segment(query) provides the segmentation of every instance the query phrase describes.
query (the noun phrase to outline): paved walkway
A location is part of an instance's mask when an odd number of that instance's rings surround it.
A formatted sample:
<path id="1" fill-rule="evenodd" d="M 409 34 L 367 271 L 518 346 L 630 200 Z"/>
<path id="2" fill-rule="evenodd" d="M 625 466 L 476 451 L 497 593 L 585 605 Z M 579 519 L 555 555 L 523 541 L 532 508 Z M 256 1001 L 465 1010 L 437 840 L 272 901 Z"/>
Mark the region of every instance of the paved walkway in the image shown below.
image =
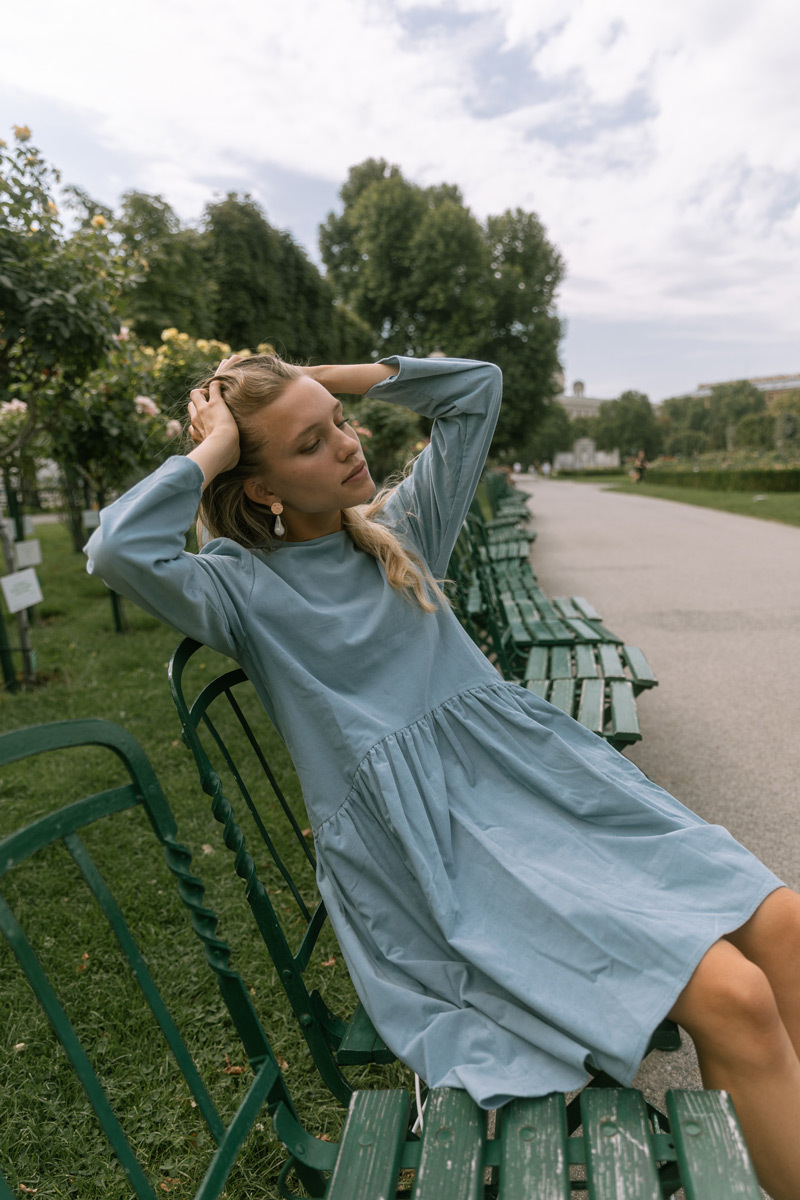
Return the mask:
<path id="1" fill-rule="evenodd" d="M 549 595 L 583 595 L 600 611 L 607 626 L 644 650 L 661 684 L 638 700 L 643 741 L 627 753 L 647 774 L 707 820 L 724 824 L 792 887 L 800 886 L 800 528 L 652 498 L 605 492 L 600 485 L 542 480 L 520 486 L 532 491 L 533 524 L 538 534 L 532 557 L 541 585 Z M 652 1055 L 673 1086 L 680 1079 L 691 1085 L 691 1064 L 685 1057 Z"/>

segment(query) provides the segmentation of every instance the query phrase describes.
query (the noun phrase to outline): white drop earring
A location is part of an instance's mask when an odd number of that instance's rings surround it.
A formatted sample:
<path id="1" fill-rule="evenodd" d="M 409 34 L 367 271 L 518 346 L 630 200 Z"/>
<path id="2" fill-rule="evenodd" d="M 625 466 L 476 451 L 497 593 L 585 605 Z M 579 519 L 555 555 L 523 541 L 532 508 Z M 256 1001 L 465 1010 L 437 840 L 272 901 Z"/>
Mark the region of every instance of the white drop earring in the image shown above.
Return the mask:
<path id="1" fill-rule="evenodd" d="M 271 511 L 276 518 L 274 526 L 274 532 L 276 537 L 283 537 L 285 533 L 285 528 L 280 515 L 283 510 L 283 505 L 278 500 L 271 505 Z"/>

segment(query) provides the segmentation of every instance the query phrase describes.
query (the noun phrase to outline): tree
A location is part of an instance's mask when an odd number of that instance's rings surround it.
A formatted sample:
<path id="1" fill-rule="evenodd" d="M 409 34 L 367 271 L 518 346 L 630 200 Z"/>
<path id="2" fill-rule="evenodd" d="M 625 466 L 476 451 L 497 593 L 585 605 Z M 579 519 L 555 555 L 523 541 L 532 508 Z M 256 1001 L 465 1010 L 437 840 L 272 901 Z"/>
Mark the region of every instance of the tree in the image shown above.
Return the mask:
<path id="1" fill-rule="evenodd" d="M 519 454 L 553 392 L 561 325 L 554 308 L 555 293 L 563 274 L 563 263 L 536 216 L 518 209 L 490 218 L 483 226 L 467 208 L 457 187 L 445 184 L 424 188 L 406 181 L 398 168 L 381 159 L 370 159 L 352 169 L 340 193 L 344 208 L 341 214 L 331 213 L 320 230 L 320 248 L 334 293 L 368 323 L 379 351 L 424 355 L 439 347 L 449 355 L 491 359 L 503 367 L 505 400 L 494 448 L 508 456 Z"/>
<path id="2" fill-rule="evenodd" d="M 654 458 L 661 451 L 662 434 L 648 396 L 632 389 L 622 393 L 619 399 L 601 403 L 597 420 L 596 439 L 598 448 L 605 450 L 619 449 L 622 455 L 634 455 L 643 448 L 648 458 Z"/>
<path id="3" fill-rule="evenodd" d="M 38 429 L 56 424 L 61 412 L 48 408 L 46 382 L 55 373 L 75 388 L 109 351 L 120 325 L 112 307 L 128 274 L 127 264 L 108 236 L 108 220 L 97 212 L 66 237 L 59 216 L 54 191 L 61 178 L 30 143 L 30 129 L 16 126 L 14 148 L 0 141 L 0 402 L 22 396 L 27 406 L 26 421 L 12 441 L 0 446 L 0 456 L 9 457 L 36 436 Z"/>
<path id="4" fill-rule="evenodd" d="M 558 452 L 570 450 L 573 443 L 579 435 L 575 430 L 563 405 L 556 400 L 552 400 L 541 408 L 540 415 L 521 447 L 520 460 L 526 465 L 531 462 L 552 461 Z"/>
<path id="5" fill-rule="evenodd" d="M 150 345 L 157 345 L 163 328 L 176 327 L 195 337 L 212 337 L 216 292 L 215 283 L 208 273 L 202 235 L 196 230 L 183 227 L 170 205 L 161 197 L 130 190 L 123 195 L 120 215 L 113 222 L 114 231 L 120 235 L 127 256 L 138 265 L 141 274 L 121 295 L 118 307 L 122 319 L 132 327 L 138 340 Z"/>
<path id="6" fill-rule="evenodd" d="M 230 193 L 225 200 L 209 205 L 205 213 L 204 243 L 208 273 L 215 287 L 214 335 L 234 345 L 251 347 L 268 340 L 286 357 L 330 361 L 333 347 L 354 330 L 352 326 L 334 314 L 333 296 L 327 282 L 288 233 L 275 229 L 268 223 L 260 206 L 250 197 Z"/>
<path id="7" fill-rule="evenodd" d="M 733 443 L 736 448 L 759 450 L 768 450 L 773 448 L 775 440 L 775 417 L 771 414 L 766 412 L 748 413 L 736 423 L 734 430 Z"/>
<path id="8" fill-rule="evenodd" d="M 720 384 L 711 388 L 708 431 L 715 449 L 728 449 L 729 433 L 742 418 L 751 414 L 763 413 L 766 407 L 765 395 L 753 384 L 746 380 L 741 380 L 736 382 Z"/>

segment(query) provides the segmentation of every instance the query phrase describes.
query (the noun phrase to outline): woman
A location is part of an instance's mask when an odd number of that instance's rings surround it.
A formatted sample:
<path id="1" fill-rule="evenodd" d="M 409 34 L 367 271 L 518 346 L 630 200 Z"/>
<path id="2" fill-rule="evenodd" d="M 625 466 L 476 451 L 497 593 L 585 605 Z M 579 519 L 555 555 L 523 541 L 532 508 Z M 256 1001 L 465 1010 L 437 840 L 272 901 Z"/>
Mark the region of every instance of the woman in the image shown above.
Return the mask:
<path id="1" fill-rule="evenodd" d="M 730 1090 L 762 1180 L 778 1200 L 800 1198 L 800 1141 L 793 1134 L 800 1103 L 800 900 L 723 829 L 706 824 L 646 778 L 627 759 L 555 708 L 499 676 L 463 631 L 438 589 L 492 440 L 501 392 L 498 369 L 475 361 L 392 359 L 367 365 L 297 368 L 266 356 L 234 358 L 190 397 L 192 453 L 169 461 L 104 512 L 87 549 L 90 570 L 158 616 L 241 662 L 294 757 L 318 848 L 318 883 L 360 998 L 387 1044 L 431 1085 L 464 1087 L 486 1108 L 515 1097 L 580 1087 L 588 1062 L 629 1083 L 655 1026 L 668 1012 L 693 1034 L 706 1085 Z M 369 504 L 374 487 L 357 437 L 332 393 L 367 394 L 434 419 L 431 441 L 400 486 Z M 197 556 L 184 553 L 184 535 L 203 493 L 200 516 L 214 539 Z"/>

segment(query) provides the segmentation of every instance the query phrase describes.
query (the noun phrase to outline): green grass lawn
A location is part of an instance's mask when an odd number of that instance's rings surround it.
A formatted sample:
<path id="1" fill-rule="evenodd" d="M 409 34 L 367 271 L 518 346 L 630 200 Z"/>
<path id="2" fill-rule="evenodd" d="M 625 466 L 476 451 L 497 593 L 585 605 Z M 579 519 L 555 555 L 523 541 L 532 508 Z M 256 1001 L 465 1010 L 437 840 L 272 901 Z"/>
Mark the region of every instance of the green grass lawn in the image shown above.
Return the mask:
<path id="1" fill-rule="evenodd" d="M 146 748 L 176 815 L 181 839 L 193 850 L 194 868 L 207 886 L 207 899 L 221 916 L 219 932 L 234 948 L 234 959 L 280 1057 L 306 1126 L 319 1135 L 336 1136 L 343 1112 L 318 1079 L 255 926 L 187 750 L 179 740 L 179 726 L 166 681 L 166 663 L 180 636 L 129 604 L 130 633 L 114 634 L 110 602 L 103 582 L 86 574 L 83 556 L 73 554 L 63 525 L 37 526 L 45 563 L 37 570 L 45 597 L 31 638 L 39 656 L 40 685 L 15 695 L 0 692 L 0 729 L 72 717 L 99 716 L 124 724 Z M 151 1019 L 138 1014 L 130 974 L 90 903 L 76 901 L 75 868 L 68 856 L 54 848 L 41 862 L 20 867 L 4 885 L 4 895 L 25 919 L 32 939 L 52 968 L 76 1022 L 89 1039 L 94 1066 L 117 1105 L 156 1192 L 179 1198 L 193 1195 L 210 1157 L 210 1139 Z M 0 945 L 0 1168 L 16 1197 L 35 1194 L 38 1200 L 128 1200 L 132 1193 L 4 939 Z M 243 1055 L 161 853 L 140 813 L 133 811 L 108 819 L 87 838 L 141 940 L 151 968 L 223 1114 L 231 1115 L 248 1076 L 226 1073 L 226 1063 L 243 1064 Z M 102 751 L 71 751 L 57 773 L 46 758 L 24 768 L 4 768 L 0 782 L 0 837 L 72 799 L 106 786 L 110 767 Z M 265 1115 L 263 1130 L 252 1133 L 224 1192 L 228 1200 L 272 1200 L 277 1197 L 276 1175 L 283 1156 Z M 339 1014 L 352 1012 L 356 996 L 330 933 L 308 981 Z M 305 826 L 299 789 L 288 756 L 274 733 L 263 731 L 270 759 Z M 377 1087 L 414 1081 L 400 1065 L 357 1070 L 350 1078 Z M 197 678 L 210 677 L 225 660 L 209 652 L 198 655 Z M 300 852 L 295 850 L 291 870 L 300 868 Z"/>
<path id="2" fill-rule="evenodd" d="M 639 485 L 624 477 L 612 482 L 608 490 L 625 494 L 649 496 L 753 517 L 796 525 L 800 525 L 800 493 L 793 492 L 757 493 L 736 491 L 732 492 L 659 485 L 655 473 Z"/>

